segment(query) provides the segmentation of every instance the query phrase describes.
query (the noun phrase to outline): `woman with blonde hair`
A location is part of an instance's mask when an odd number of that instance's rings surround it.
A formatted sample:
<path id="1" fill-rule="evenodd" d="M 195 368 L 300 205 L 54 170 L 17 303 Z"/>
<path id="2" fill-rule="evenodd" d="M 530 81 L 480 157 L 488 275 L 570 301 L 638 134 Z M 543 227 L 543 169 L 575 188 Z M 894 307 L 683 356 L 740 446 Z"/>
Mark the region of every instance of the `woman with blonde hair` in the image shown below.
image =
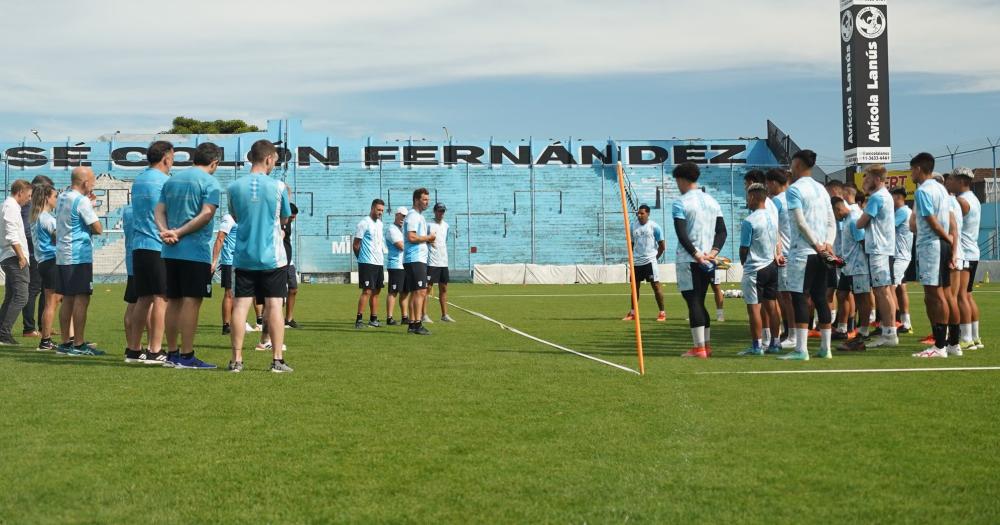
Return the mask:
<path id="1" fill-rule="evenodd" d="M 56 229 L 56 220 L 53 214 L 58 193 L 51 184 L 33 184 L 29 221 L 31 226 L 35 257 L 38 262 L 38 270 L 41 280 L 45 298 L 45 305 L 40 321 L 41 340 L 37 348 L 38 351 L 55 350 L 55 345 L 52 340 L 52 325 L 56 309 L 62 297 L 55 291 L 57 280 L 55 235 Z"/>

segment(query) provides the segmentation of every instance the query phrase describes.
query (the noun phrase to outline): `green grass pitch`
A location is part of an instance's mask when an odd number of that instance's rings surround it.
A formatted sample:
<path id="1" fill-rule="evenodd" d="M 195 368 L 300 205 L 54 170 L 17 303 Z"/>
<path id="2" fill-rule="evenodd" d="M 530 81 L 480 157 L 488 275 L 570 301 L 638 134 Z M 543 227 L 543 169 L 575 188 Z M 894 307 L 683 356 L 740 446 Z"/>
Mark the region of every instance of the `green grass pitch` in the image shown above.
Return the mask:
<path id="1" fill-rule="evenodd" d="M 654 323 L 655 308 L 646 286 L 642 302 L 647 374 L 643 378 L 545 346 L 453 309 L 456 325 L 432 324 L 433 337 L 408 336 L 400 326 L 354 331 L 355 286 L 302 285 L 296 316 L 303 328 L 288 331 L 288 362 L 297 370 L 288 376 L 267 373 L 268 354 L 248 350 L 244 374 L 128 366 L 122 363 L 122 286 L 96 285 L 87 336 L 110 352 L 103 358 L 69 358 L 24 348 L 0 347 L 0 523 L 527 523 L 830 523 L 834 522 L 999 523 L 1000 514 L 1000 371 L 761 375 L 705 375 L 698 372 L 1000 366 L 1000 330 L 992 323 L 1000 304 L 1000 286 L 978 288 L 987 348 L 963 357 L 927 362 L 909 357 L 928 330 L 919 293 L 912 294 L 916 334 L 904 336 L 901 348 L 799 363 L 734 356 L 748 341 L 743 301 L 727 298 L 727 322 L 713 324 L 715 359 L 698 361 L 677 358 L 691 343 L 680 296 L 668 294 L 668 323 Z M 619 321 L 628 308 L 624 286 L 455 286 L 450 300 L 539 337 L 625 366 L 636 367 L 632 324 Z M 204 306 L 197 348 L 202 359 L 226 366 L 229 340 L 220 334 L 218 291 Z"/>

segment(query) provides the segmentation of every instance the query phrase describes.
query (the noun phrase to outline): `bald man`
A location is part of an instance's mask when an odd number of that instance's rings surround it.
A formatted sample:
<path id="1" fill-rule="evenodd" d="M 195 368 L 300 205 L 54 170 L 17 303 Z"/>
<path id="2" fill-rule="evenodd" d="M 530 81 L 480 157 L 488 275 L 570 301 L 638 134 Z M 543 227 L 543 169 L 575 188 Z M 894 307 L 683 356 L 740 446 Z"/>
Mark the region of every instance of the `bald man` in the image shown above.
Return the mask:
<path id="1" fill-rule="evenodd" d="M 59 196 L 56 206 L 56 262 L 58 277 L 56 291 L 63 296 L 60 317 L 61 334 L 66 338 L 56 350 L 61 354 L 75 356 L 87 356 L 101 355 L 105 353 L 87 344 L 85 338 L 86 321 L 92 287 L 93 265 L 93 249 L 91 236 L 103 234 L 102 224 L 93 208 L 95 177 L 91 167 L 76 167 L 71 174 L 71 188 Z M 67 339 L 70 333 L 74 334 L 73 339 Z"/>

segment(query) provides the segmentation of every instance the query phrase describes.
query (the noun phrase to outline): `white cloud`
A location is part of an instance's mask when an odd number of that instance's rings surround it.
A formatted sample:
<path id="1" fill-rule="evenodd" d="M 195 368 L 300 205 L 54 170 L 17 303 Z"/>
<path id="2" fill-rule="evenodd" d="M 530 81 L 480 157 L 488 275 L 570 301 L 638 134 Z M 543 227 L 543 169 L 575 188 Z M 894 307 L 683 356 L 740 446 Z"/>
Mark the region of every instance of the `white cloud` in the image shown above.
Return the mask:
<path id="1" fill-rule="evenodd" d="M 56 0 L 40 3 L 19 2 L 6 7 L 0 23 L 0 39 L 7 58 L 0 74 L 0 107 L 26 114 L 93 116 L 99 120 L 154 126 L 179 113 L 203 117 L 234 116 L 259 121 L 304 109 L 303 100 L 346 93 L 407 88 L 502 76 L 571 76 L 757 68 L 765 75 L 782 75 L 791 70 L 836 76 L 839 70 L 837 1 L 833 0 L 674 2 L 634 0 L 611 3 L 586 0 L 514 1 L 502 3 L 448 0 L 356 2 L 292 0 L 278 3 L 178 0 L 167 3 L 103 0 L 83 2 Z M 1000 20 L 1000 5 L 972 0 L 941 2 L 910 0 L 890 5 L 891 70 L 895 73 L 933 73 L 960 76 L 962 80 L 941 90 L 992 91 L 1000 89 L 1000 68 L 991 38 Z"/>

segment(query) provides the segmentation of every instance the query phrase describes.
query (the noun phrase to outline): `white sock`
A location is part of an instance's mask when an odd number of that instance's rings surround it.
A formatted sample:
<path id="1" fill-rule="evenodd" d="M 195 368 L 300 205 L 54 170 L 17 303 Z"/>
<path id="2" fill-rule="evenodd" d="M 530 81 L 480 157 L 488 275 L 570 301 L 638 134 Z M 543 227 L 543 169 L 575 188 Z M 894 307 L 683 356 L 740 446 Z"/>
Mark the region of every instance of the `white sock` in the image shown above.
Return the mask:
<path id="1" fill-rule="evenodd" d="M 762 340 L 765 341 L 770 341 L 771 339 L 771 333 L 770 328 L 764 328 L 762 331 Z"/>
<path id="2" fill-rule="evenodd" d="M 902 316 L 902 322 L 904 327 L 909 328 L 911 327 L 911 321 L 910 314 L 908 313 L 903 313 Z"/>
<path id="3" fill-rule="evenodd" d="M 693 343 L 695 348 L 703 348 L 705 345 L 705 327 L 701 326 L 691 328 Z"/>
<path id="4" fill-rule="evenodd" d="M 831 312 L 831 319 L 835 320 L 837 317 L 837 310 L 835 309 L 834 308 Z"/>
<path id="5" fill-rule="evenodd" d="M 827 351 L 831 350 L 832 329 L 820 329 L 821 337 L 820 350 Z"/>
<path id="6" fill-rule="evenodd" d="M 960 324 L 960 342 L 972 342 L 972 327 L 971 323 L 969 324 Z"/>
<path id="7" fill-rule="evenodd" d="M 886 335 L 894 337 L 896 336 L 896 329 L 895 325 L 887 327 L 883 327 L 883 333 Z"/>
<path id="8" fill-rule="evenodd" d="M 870 324 L 875 322 L 877 315 L 876 311 L 873 310 L 870 314 L 869 318 L 869 322 Z"/>
<path id="9" fill-rule="evenodd" d="M 864 325 L 859 328 L 859 334 L 863 337 L 868 336 L 870 327 L 868 325 Z"/>
<path id="10" fill-rule="evenodd" d="M 718 309 L 716 310 L 717 318 L 723 318 L 724 316 L 724 309 Z"/>
<path id="11" fill-rule="evenodd" d="M 837 327 L 837 331 L 842 333 L 846 333 L 848 324 L 846 323 L 838 323 Z"/>
<path id="12" fill-rule="evenodd" d="M 976 341 L 980 338 L 979 333 L 979 321 L 977 320 L 972 322 L 972 331 L 973 337 Z"/>
<path id="13" fill-rule="evenodd" d="M 754 343 L 756 348 L 763 348 L 763 344 L 762 339 L 755 339 Z"/>
<path id="14" fill-rule="evenodd" d="M 704 327 L 704 333 L 703 340 L 706 346 L 707 345 L 711 342 L 711 328 L 709 327 Z"/>
<path id="15" fill-rule="evenodd" d="M 808 328 L 796 328 L 796 352 L 803 353 L 807 353 L 808 332 Z"/>

